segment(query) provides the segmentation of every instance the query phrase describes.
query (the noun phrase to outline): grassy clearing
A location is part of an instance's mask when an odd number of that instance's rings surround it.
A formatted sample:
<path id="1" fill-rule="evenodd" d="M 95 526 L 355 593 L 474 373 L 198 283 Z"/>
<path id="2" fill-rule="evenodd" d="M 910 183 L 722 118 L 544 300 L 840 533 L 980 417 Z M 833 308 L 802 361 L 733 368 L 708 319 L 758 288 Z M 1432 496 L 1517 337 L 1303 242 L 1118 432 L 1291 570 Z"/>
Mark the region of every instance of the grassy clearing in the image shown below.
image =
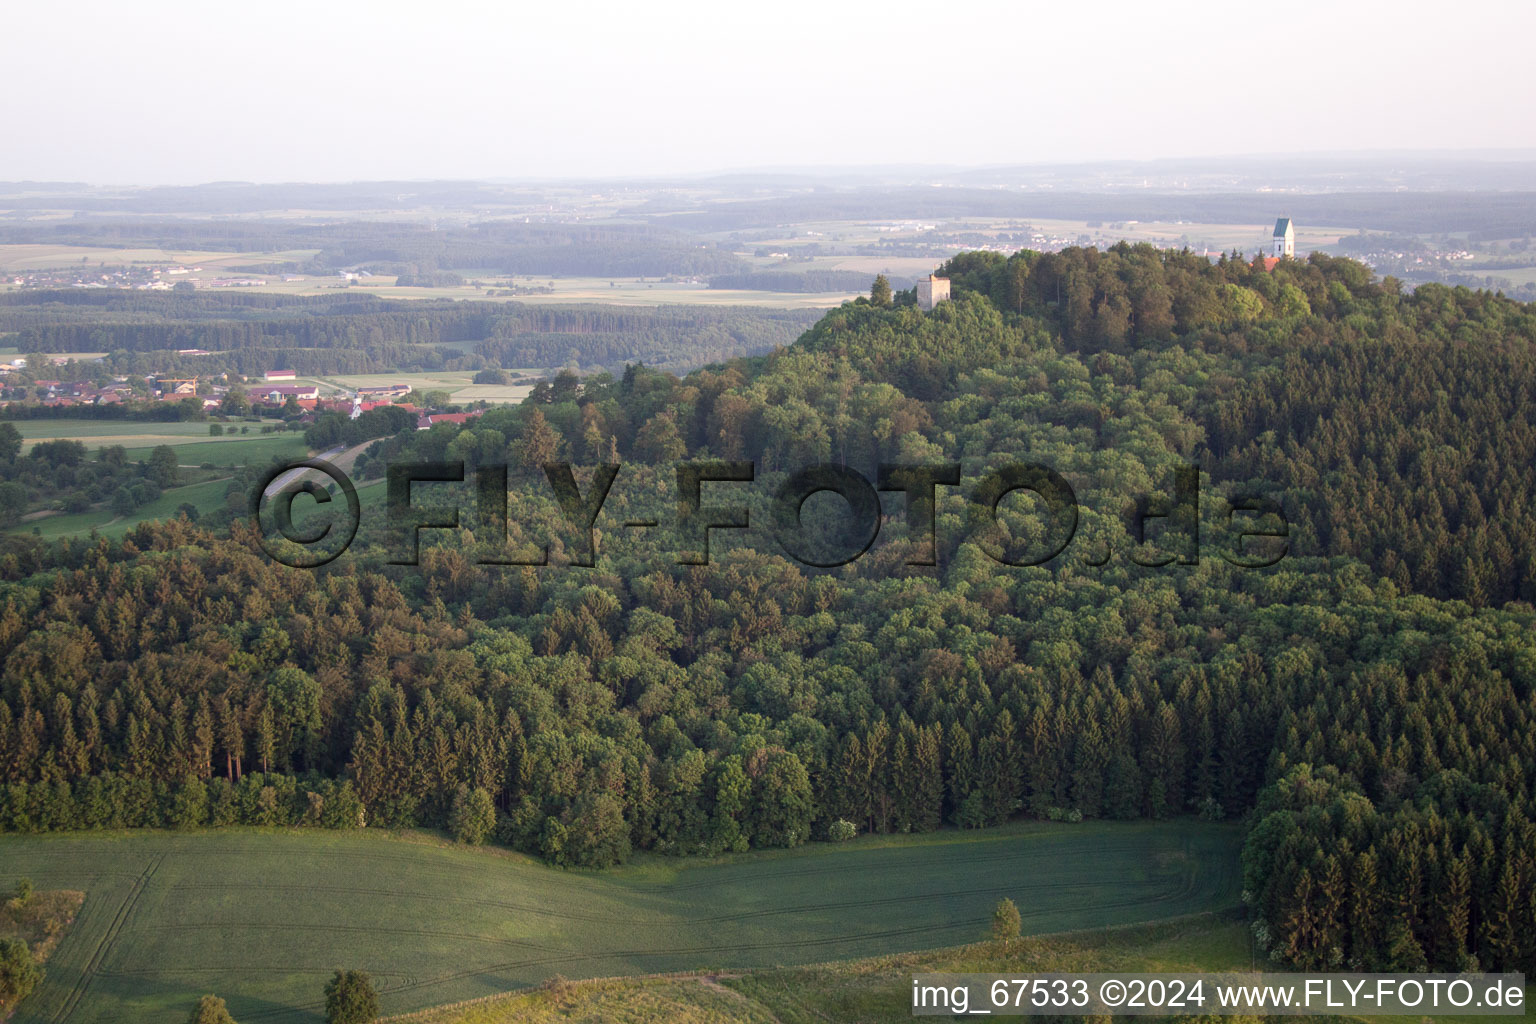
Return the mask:
<path id="1" fill-rule="evenodd" d="M 214 479 L 169 489 L 163 492 L 160 497 L 138 509 L 131 516 L 119 517 L 108 509 L 100 508 L 78 513 L 62 513 L 24 522 L 10 529 L 12 533 L 34 533 L 44 539 L 83 536 L 94 530 L 101 536 L 120 537 L 144 521 L 174 519 L 183 504 L 191 504 L 201 512 L 207 512 L 223 506 L 228 485 L 227 479 Z"/>
<path id="2" fill-rule="evenodd" d="M 88 895 L 77 924 L 60 944 L 47 980 L 28 1002 L 23 1020 L 88 1022 L 183 1017 L 198 994 L 217 992 L 240 1021 L 315 1021 L 323 982 L 337 966 L 359 967 L 375 975 L 386 1013 L 402 1013 L 539 984 L 558 972 L 573 979 L 701 970 L 723 973 L 949 946 L 984 935 L 990 909 L 1003 894 L 1019 902 L 1028 934 L 1103 927 L 1232 907 L 1236 902 L 1238 832 L 1229 827 L 1181 822 L 1154 824 L 1017 825 L 1002 829 L 725 858 L 706 863 L 650 857 L 622 870 L 603 873 L 554 870 L 507 851 L 458 849 L 428 836 L 404 843 L 379 834 L 240 831 L 0 838 L 0 886 L 25 873 L 42 885 L 84 888 Z"/>

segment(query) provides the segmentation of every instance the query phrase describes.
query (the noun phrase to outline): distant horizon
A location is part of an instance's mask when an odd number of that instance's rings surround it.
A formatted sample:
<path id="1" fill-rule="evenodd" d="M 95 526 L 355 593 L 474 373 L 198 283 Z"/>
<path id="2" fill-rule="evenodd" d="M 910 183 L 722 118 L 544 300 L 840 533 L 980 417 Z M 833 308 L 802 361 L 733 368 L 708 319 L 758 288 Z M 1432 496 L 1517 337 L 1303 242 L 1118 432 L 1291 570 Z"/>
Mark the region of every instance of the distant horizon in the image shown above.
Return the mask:
<path id="1" fill-rule="evenodd" d="M 0 178 L 0 187 L 33 186 L 61 186 L 100 189 L 164 189 L 251 186 L 255 187 L 457 183 L 516 185 L 673 181 L 699 182 L 736 177 L 769 176 L 817 178 L 887 175 L 915 176 L 1060 169 L 1170 167 L 1201 162 L 1212 171 L 1247 169 L 1241 165 L 1262 161 L 1276 161 L 1298 166 L 1336 160 L 1367 164 L 1373 161 L 1406 161 L 1416 163 L 1515 164 L 1536 161 L 1536 147 L 1473 148 L 1312 150 L 1288 152 L 1244 152 L 1071 160 L 1008 161 L 991 163 L 795 163 L 738 165 L 660 173 L 625 173 L 511 176 L 492 174 L 401 176 L 364 174 L 332 178 L 215 178 L 203 180 L 117 180 L 78 178 Z"/>

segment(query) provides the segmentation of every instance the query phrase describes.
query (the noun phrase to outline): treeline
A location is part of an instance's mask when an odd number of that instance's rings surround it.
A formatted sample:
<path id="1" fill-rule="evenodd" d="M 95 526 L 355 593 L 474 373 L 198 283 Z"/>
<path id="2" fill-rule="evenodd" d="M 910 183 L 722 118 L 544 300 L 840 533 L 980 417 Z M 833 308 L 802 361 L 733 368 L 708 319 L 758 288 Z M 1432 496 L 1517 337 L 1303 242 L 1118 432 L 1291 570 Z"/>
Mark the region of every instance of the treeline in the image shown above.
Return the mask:
<path id="1" fill-rule="evenodd" d="M 137 422 L 180 422 L 205 419 L 207 414 L 200 398 L 190 396 L 178 402 L 130 400 L 104 405 L 52 406 L 12 401 L 0 409 L 0 420 L 47 420 L 51 419 L 88 420 L 107 420 Z"/>
<path id="2" fill-rule="evenodd" d="M 295 299 L 259 295 L 221 296 L 125 293 L 81 303 L 72 292 L 18 292 L 0 297 L 0 329 L 16 332 L 10 343 L 24 352 L 108 352 L 105 369 L 118 373 L 239 374 L 256 377 L 274 368 L 292 368 L 309 375 L 424 370 L 476 370 L 488 365 L 542 367 L 568 365 L 617 369 L 627 362 L 645 362 L 679 370 L 790 344 L 817 317 L 815 311 L 725 307 L 670 306 L 651 309 L 586 306 L 550 307 L 488 302 L 387 300 L 370 296 Z M 210 355 L 179 355 L 183 349 L 203 349 Z M 473 354 L 464 353 L 466 343 L 476 343 Z"/>
<path id="3" fill-rule="evenodd" d="M 743 356 L 761 354 L 790 344 L 817 319 L 814 311 L 669 306 L 651 310 L 618 310 L 589 307 L 578 309 L 546 309 L 533 306 L 517 318 L 497 322 L 497 335 L 477 344 L 475 352 L 490 364 L 508 367 L 570 366 L 616 370 L 631 362 L 678 371 Z"/>
<path id="4" fill-rule="evenodd" d="M 1476 783 L 1455 770 L 1439 772 L 1410 804 L 1383 812 L 1364 796 L 1352 779 L 1331 768 L 1315 774 L 1303 763 L 1263 794 L 1244 852 L 1245 881 L 1261 921 L 1256 935 L 1261 946 L 1298 969 L 1403 972 L 1528 967 L 1536 958 L 1536 914 L 1529 896 L 1536 881 L 1536 831 L 1529 818 L 1529 801 L 1513 806 L 1500 787 Z"/>
<path id="5" fill-rule="evenodd" d="M 350 782 L 252 772 L 233 782 L 223 777 L 203 779 L 191 776 L 172 783 L 142 777 L 108 772 L 69 781 L 10 783 L 0 789 L 0 831 L 32 833 L 88 829 L 217 827 L 232 825 L 314 827 L 345 829 L 365 827 L 367 815 Z"/>
<path id="6" fill-rule="evenodd" d="M 424 346 L 477 340 L 489 336 L 495 307 L 487 304 L 393 300 L 359 297 L 321 301 L 272 297 L 279 301 L 235 302 L 201 296 L 160 293 L 118 301 L 81 306 L 58 298 L 71 293 L 21 292 L 34 302 L 0 305 L 0 326 L 15 331 L 14 346 L 25 352 L 209 350 L 224 353 L 246 350 L 352 348 L 387 345 Z"/>
<path id="7" fill-rule="evenodd" d="M 416 429 L 418 414 L 392 405 L 372 409 L 359 415 L 355 419 L 337 412 L 324 412 L 305 430 L 305 443 L 310 449 L 323 450 L 339 445 L 354 446 L 366 441 Z"/>
<path id="8" fill-rule="evenodd" d="M 405 287 L 452 287 L 461 285 L 465 282 L 463 276 L 457 272 L 437 270 L 425 270 L 412 266 L 404 269 L 397 273 L 395 285 Z"/>

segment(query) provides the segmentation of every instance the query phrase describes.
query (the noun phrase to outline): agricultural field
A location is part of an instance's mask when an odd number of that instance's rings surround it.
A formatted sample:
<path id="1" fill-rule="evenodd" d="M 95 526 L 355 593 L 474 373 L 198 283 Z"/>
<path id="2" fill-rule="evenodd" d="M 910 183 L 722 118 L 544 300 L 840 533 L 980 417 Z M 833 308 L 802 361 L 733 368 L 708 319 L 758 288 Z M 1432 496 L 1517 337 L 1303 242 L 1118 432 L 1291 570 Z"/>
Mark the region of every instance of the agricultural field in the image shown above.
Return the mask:
<path id="1" fill-rule="evenodd" d="M 229 252 L 151 248 L 122 248 L 43 244 L 0 244 L 0 272 L 18 273 L 73 267 L 82 264 L 93 266 L 103 264 L 109 267 L 142 265 L 202 267 L 204 273 L 187 275 L 191 277 L 210 277 L 229 276 L 232 267 L 248 268 L 262 264 L 280 264 L 304 262 L 314 257 L 319 250 L 296 250 L 273 252 Z"/>
<path id="2" fill-rule="evenodd" d="M 208 422 L 159 422 L 78 419 L 23 419 L 9 421 L 23 437 L 23 454 L 34 444 L 43 441 L 62 439 L 79 441 L 91 450 L 113 445 L 149 449 L 163 445 L 177 446 L 212 442 Z M 260 426 L 282 425 L 280 420 L 267 420 L 262 424 L 238 421 L 224 425 L 226 430 L 249 426 L 252 433 L 231 438 L 227 436 L 219 440 L 225 444 L 253 444 L 273 440 L 275 435 L 258 433 Z"/>
<path id="3" fill-rule="evenodd" d="M 626 305 L 694 304 L 768 306 L 778 308 L 827 308 L 852 296 L 844 293 L 804 294 L 709 289 L 706 285 L 680 281 L 666 282 L 652 278 L 520 277 L 513 279 L 492 273 L 462 272 L 466 281 L 483 280 L 485 289 L 469 284 L 445 287 L 397 287 L 394 275 L 382 274 L 347 282 L 333 274 L 286 274 L 276 271 L 263 273 L 260 266 L 302 263 L 316 256 L 317 250 L 237 253 L 151 249 L 118 249 L 60 245 L 0 245 L 0 290 L 10 289 L 10 275 L 83 266 L 127 267 L 176 266 L 197 267 L 195 272 L 163 278 L 167 282 L 189 280 L 211 289 L 215 280 L 236 278 L 263 281 L 261 285 L 235 289 L 294 295 L 319 295 L 350 288 L 389 298 L 462 299 L 550 303 L 604 303 Z M 554 288 L 550 294 L 505 294 L 514 285 Z"/>
<path id="4" fill-rule="evenodd" d="M 514 301 L 526 303 L 597 303 L 644 306 L 682 304 L 721 306 L 758 306 L 786 309 L 813 309 L 834 307 L 855 296 L 855 292 L 830 292 L 808 293 L 726 289 L 713 289 L 702 283 L 670 282 L 629 278 L 553 278 L 520 283 L 553 286 L 553 293 L 515 296 Z"/>
<path id="5" fill-rule="evenodd" d="M 254 432 L 250 436 L 214 438 L 207 438 L 205 430 L 204 439 L 175 445 L 180 465 L 186 469 L 211 464 L 216 467 L 241 466 L 266 463 L 277 457 L 300 459 L 306 457 L 308 451 L 301 432 L 261 435 Z M 129 448 L 127 452 L 129 460 L 138 461 L 149 459 L 152 447 Z"/>
<path id="6" fill-rule="evenodd" d="M 364 279 L 352 287 L 388 298 L 463 299 L 541 304 L 605 304 L 639 306 L 678 305 L 745 306 L 816 309 L 833 307 L 854 296 L 853 292 L 802 293 L 708 288 L 708 284 L 632 277 L 545 277 L 509 279 L 492 275 L 480 276 L 471 271 L 463 273 L 467 280 L 484 280 L 485 289 L 469 284 L 446 287 L 397 287 L 394 278 L 386 275 Z M 308 289 L 297 285 L 269 286 L 268 291 L 293 289 L 293 294 L 317 294 L 335 286 L 327 279 L 312 279 Z M 551 288 L 549 292 L 510 295 L 508 291 L 514 284 L 521 287 Z M 835 263 L 803 264 L 800 268 L 830 269 Z M 927 270 L 939 261 L 925 260 Z"/>
<path id="7" fill-rule="evenodd" d="M 326 389 L 335 390 L 406 383 L 412 387 L 414 393 L 398 401 L 420 404 L 420 393 L 436 390 L 448 392 L 454 404 L 466 404 L 479 401 L 495 403 L 519 403 L 532 389 L 532 383 L 516 383 L 509 385 L 473 385 L 473 372 L 436 371 L 431 372 L 343 375 L 301 378 L 299 383 L 313 383 L 321 386 L 323 394 Z M 513 371 L 532 375 L 538 371 Z"/>
<path id="8" fill-rule="evenodd" d="M 648 857 L 609 873 L 554 869 L 508 851 L 447 846 L 431 836 L 258 830 L 0 837 L 0 886 L 27 875 L 41 888 L 83 888 L 85 905 L 50 960 L 46 981 L 20 1009 L 19 1024 L 176 1019 L 205 991 L 218 993 L 239 1021 L 318 1021 L 322 985 L 336 967 L 362 968 L 375 976 L 385 1014 L 409 1012 L 539 984 L 552 976 L 599 978 L 706 969 L 727 972 L 955 946 L 985 936 L 991 908 L 1004 895 L 1019 904 L 1026 935 L 1115 926 L 1233 908 L 1238 902 L 1238 829 L 1179 820 L 1175 823 L 1050 825 L 1022 823 L 989 831 L 878 838 L 704 862 Z"/>
<path id="9" fill-rule="evenodd" d="M 1477 260 L 1465 262 L 1463 269 L 1465 273 L 1476 275 L 1480 274 L 1506 280 L 1516 287 L 1529 284 L 1536 284 L 1536 266 L 1505 268 L 1489 268 L 1479 265 Z"/>

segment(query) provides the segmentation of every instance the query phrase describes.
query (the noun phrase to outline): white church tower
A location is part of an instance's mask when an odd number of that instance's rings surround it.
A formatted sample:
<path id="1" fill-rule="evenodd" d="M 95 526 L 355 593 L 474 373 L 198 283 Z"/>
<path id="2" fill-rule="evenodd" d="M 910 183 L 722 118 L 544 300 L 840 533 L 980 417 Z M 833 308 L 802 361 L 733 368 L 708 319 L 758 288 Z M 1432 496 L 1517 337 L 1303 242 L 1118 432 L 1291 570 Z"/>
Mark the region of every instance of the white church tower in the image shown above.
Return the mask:
<path id="1" fill-rule="evenodd" d="M 1290 218 L 1282 217 L 1277 220 L 1273 231 L 1271 256 L 1275 258 L 1289 258 L 1294 257 L 1294 230 Z"/>

